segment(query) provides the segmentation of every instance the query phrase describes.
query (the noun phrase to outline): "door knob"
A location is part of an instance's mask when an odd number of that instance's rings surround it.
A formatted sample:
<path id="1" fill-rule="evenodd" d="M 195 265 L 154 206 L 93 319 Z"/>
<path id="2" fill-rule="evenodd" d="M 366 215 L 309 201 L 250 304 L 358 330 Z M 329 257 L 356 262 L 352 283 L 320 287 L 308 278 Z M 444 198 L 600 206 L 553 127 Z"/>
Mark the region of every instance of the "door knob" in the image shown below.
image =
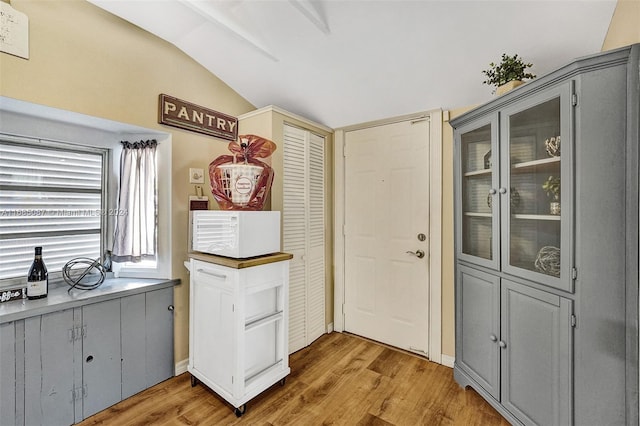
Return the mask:
<path id="1" fill-rule="evenodd" d="M 417 250 L 416 252 L 408 251 L 406 253 L 413 255 L 419 258 L 424 258 L 425 254 L 426 253 L 422 250 Z"/>
<path id="2" fill-rule="evenodd" d="M 506 348 L 507 345 L 506 344 L 504 341 L 500 340 L 498 343 L 501 348 Z"/>
<path id="3" fill-rule="evenodd" d="M 496 335 L 494 334 L 489 334 L 491 335 L 489 337 L 491 341 L 496 342 L 498 340 Z"/>

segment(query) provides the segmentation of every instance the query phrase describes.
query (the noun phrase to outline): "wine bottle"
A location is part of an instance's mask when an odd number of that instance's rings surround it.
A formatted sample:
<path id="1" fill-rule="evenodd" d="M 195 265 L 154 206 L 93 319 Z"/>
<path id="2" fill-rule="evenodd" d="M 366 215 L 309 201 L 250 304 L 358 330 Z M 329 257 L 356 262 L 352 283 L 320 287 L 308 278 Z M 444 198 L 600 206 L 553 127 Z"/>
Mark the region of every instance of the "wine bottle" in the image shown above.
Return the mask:
<path id="1" fill-rule="evenodd" d="M 47 269 L 42 259 L 42 247 L 35 247 L 35 254 L 33 262 L 29 270 L 27 281 L 27 299 L 38 299 L 47 297 L 48 291 L 48 274 Z"/>

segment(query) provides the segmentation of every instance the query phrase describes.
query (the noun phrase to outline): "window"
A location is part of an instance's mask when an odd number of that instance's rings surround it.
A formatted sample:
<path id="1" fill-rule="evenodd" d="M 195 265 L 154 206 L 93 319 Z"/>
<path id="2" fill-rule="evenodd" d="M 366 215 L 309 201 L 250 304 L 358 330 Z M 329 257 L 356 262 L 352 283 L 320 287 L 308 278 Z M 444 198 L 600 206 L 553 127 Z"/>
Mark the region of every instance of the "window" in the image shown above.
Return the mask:
<path id="1" fill-rule="evenodd" d="M 75 257 L 100 258 L 105 250 L 105 234 L 109 212 L 105 210 L 106 173 L 108 161 L 108 150 L 103 148 L 87 148 L 74 145 L 40 140 L 22 140 L 18 141 L 2 138 L 0 142 L 0 286 L 22 283 L 33 259 L 35 246 L 43 246 L 43 259 L 49 272 L 50 280 L 59 277 L 62 266 Z"/>

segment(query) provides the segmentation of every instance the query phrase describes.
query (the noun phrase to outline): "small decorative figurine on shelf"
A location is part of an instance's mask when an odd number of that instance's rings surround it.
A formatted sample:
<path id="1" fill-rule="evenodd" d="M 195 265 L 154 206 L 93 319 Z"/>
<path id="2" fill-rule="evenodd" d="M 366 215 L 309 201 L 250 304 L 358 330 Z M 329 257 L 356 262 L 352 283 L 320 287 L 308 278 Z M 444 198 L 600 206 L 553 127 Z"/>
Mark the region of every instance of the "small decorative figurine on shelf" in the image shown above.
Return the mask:
<path id="1" fill-rule="evenodd" d="M 542 184 L 542 188 L 546 193 L 552 200 L 550 203 L 550 214 L 555 215 L 560 215 L 561 211 L 560 208 L 560 178 L 553 176 L 549 176 L 546 181 Z"/>
<path id="2" fill-rule="evenodd" d="M 545 140 L 545 148 L 548 155 L 552 157 L 556 157 L 560 156 L 560 146 L 561 138 L 562 137 L 558 136 L 556 137 L 552 137 L 548 139 Z"/>

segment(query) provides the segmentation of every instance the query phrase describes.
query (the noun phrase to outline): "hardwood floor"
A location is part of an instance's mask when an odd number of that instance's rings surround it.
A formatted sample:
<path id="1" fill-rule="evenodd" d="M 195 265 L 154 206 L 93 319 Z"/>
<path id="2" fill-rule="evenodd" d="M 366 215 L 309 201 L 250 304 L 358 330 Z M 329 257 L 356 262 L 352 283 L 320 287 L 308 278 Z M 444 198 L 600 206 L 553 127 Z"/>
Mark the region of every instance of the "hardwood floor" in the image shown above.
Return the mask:
<path id="1" fill-rule="evenodd" d="M 309 347 L 290 356 L 291 373 L 283 387 L 277 384 L 247 403 L 247 412 L 240 418 L 235 417 L 232 406 L 201 384 L 191 388 L 190 375 L 186 373 L 163 382 L 85 420 L 79 425 L 265 425 L 377 425 L 381 426 L 398 425 L 509 425 L 506 421 L 473 390 L 463 390 L 454 382 L 452 369 L 428 361 L 422 358 L 345 333 L 331 333 L 320 338 Z"/>

